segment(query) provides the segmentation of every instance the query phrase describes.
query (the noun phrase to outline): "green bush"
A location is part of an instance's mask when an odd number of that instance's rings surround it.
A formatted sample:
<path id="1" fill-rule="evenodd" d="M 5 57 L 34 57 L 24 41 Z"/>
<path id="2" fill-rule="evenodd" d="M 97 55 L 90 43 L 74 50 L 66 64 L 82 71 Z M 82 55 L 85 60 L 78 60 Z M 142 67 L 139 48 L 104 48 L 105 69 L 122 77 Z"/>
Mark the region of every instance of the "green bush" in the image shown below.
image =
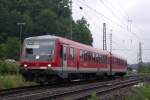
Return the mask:
<path id="1" fill-rule="evenodd" d="M 0 62 L 0 74 L 18 74 L 20 69 L 19 64 L 15 63 L 12 63 Z"/>
<path id="2" fill-rule="evenodd" d="M 142 86 L 132 89 L 132 91 L 129 91 L 127 97 L 126 95 L 125 100 L 150 100 L 150 85 L 148 84 L 144 84 L 146 85 Z"/>
<path id="3" fill-rule="evenodd" d="M 87 100 L 97 100 L 96 92 L 92 92 L 91 96 L 92 97 Z"/>
<path id="4" fill-rule="evenodd" d="M 150 70 L 148 65 L 144 64 L 139 64 L 138 69 L 138 73 L 150 73 Z"/>
<path id="5" fill-rule="evenodd" d="M 38 85 L 36 83 L 32 82 L 25 81 L 25 80 L 21 75 L 17 74 L 18 75 L 0 75 L 0 91 L 2 89 L 6 89 L 18 87 L 29 86 L 34 85 Z"/>
<path id="6" fill-rule="evenodd" d="M 0 81 L 1 79 L 0 85 L 0 89 L 4 89 L 13 88 L 17 87 L 22 86 L 26 83 L 25 82 L 21 75 L 0 75 Z"/>

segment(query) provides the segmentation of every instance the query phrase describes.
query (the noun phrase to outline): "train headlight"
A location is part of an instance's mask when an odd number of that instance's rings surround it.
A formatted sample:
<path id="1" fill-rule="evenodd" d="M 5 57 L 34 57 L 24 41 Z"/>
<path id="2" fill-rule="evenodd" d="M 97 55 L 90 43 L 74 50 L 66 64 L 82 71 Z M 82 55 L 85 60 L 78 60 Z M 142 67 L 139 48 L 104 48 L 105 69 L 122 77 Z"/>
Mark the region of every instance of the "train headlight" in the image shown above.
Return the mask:
<path id="1" fill-rule="evenodd" d="M 51 64 L 48 64 L 48 67 L 51 67 Z"/>
<path id="2" fill-rule="evenodd" d="M 24 64 L 24 67 L 27 67 L 27 64 Z"/>

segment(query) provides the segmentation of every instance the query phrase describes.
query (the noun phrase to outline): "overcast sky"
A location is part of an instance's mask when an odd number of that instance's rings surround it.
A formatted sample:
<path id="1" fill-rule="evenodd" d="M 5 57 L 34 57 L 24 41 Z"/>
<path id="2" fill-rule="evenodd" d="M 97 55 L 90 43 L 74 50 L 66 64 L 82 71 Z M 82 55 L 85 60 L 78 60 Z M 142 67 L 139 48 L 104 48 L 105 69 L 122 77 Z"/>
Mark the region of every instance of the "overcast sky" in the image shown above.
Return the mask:
<path id="1" fill-rule="evenodd" d="M 107 23 L 107 47 L 109 51 L 110 43 L 110 31 L 112 28 L 113 52 L 115 53 L 123 56 L 128 59 L 128 63 L 132 64 L 133 63 L 137 63 L 137 58 L 139 50 L 138 51 L 139 45 L 139 41 L 143 42 L 142 43 L 142 47 L 143 61 L 146 62 L 150 61 L 150 44 L 149 46 L 150 38 L 149 34 L 150 30 L 150 0 L 73 0 L 73 17 L 75 20 L 79 19 L 83 16 L 84 16 L 90 25 L 90 29 L 93 36 L 93 41 L 94 39 L 93 45 L 94 47 L 103 49 L 102 48 L 102 40 L 103 42 L 102 35 L 102 23 Z M 80 7 L 84 8 L 81 11 Z M 130 33 L 130 28 L 131 28 L 131 32 Z M 130 22 L 127 21 L 130 20 Z M 132 21 L 132 25 L 131 22 L 131 20 Z M 131 27 L 130 26 L 131 23 Z"/>

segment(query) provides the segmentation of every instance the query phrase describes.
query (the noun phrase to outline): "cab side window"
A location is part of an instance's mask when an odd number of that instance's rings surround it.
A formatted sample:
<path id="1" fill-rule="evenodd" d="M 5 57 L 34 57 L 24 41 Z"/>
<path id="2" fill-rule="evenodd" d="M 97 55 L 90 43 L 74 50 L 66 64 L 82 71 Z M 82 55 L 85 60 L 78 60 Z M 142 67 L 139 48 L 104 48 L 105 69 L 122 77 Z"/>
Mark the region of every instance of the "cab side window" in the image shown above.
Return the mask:
<path id="1" fill-rule="evenodd" d="M 64 57 L 63 56 L 63 46 L 61 44 L 60 49 L 60 58 Z"/>
<path id="2" fill-rule="evenodd" d="M 67 47 L 65 45 L 63 48 L 63 56 L 65 61 L 67 58 L 67 54 L 66 56 L 67 51 Z"/>

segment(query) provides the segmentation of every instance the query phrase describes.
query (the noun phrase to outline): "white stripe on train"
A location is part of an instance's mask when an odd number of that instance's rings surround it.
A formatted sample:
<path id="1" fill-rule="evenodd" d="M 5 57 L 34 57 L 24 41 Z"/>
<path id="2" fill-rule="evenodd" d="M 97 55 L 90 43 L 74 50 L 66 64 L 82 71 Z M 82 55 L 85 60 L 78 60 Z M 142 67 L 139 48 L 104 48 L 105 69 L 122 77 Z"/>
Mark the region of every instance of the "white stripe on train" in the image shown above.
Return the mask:
<path id="1" fill-rule="evenodd" d="M 41 66 L 43 67 L 27 67 L 27 69 L 41 69 L 46 70 L 47 69 L 57 71 L 82 71 L 95 72 L 106 71 L 104 72 L 109 71 L 110 71 L 110 70 L 109 66 L 108 68 L 91 68 L 93 67 L 89 68 L 85 68 L 81 67 L 82 68 L 72 67 L 50 67 L 50 68 L 46 66 Z M 113 72 L 126 72 L 127 69 L 112 69 Z"/>

